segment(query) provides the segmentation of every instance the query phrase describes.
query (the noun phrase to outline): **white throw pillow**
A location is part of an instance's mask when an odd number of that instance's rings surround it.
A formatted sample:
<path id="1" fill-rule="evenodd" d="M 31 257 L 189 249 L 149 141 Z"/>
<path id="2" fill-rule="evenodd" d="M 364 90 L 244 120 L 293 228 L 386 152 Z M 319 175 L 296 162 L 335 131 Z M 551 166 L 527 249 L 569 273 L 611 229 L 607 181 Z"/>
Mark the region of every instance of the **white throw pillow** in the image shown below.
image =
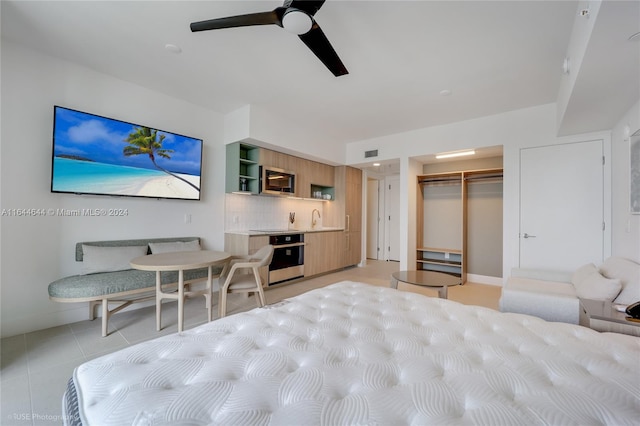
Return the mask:
<path id="1" fill-rule="evenodd" d="M 111 247 L 93 246 L 82 244 L 83 256 L 83 264 L 81 270 L 81 275 L 105 272 L 110 272 L 131 269 L 130 261 L 137 257 L 146 255 L 148 250 L 147 246 L 133 246 Z"/>
<path id="2" fill-rule="evenodd" d="M 628 259 L 617 257 L 610 257 L 600 266 L 599 270 L 605 277 L 612 278 L 616 278 L 620 280 L 622 286 L 622 290 L 615 300 L 617 304 L 629 305 L 640 300 L 640 264 Z"/>
<path id="3" fill-rule="evenodd" d="M 598 270 L 594 264 L 590 263 L 582 266 L 573 273 L 571 281 L 574 286 L 577 286 L 580 282 L 584 281 L 587 277 L 593 274 L 598 272 Z"/>
<path id="4" fill-rule="evenodd" d="M 597 300 L 612 301 L 619 294 L 622 287 L 620 280 L 616 279 L 609 279 L 602 276 L 596 271 L 577 283 L 574 284 L 578 298 Z"/>
<path id="5" fill-rule="evenodd" d="M 202 249 L 198 240 L 194 240 L 186 242 L 179 241 L 175 242 L 153 243 L 148 243 L 152 254 L 155 254 L 169 252 L 192 251 L 198 251 Z"/>

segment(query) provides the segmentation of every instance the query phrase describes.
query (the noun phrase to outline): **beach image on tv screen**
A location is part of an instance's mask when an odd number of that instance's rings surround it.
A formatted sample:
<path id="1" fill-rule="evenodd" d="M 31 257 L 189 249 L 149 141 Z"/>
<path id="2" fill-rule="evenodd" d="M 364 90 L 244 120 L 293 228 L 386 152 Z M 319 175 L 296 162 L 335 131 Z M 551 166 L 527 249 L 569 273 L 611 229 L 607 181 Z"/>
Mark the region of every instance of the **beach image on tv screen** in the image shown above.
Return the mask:
<path id="1" fill-rule="evenodd" d="M 54 110 L 53 160 L 51 190 L 58 192 L 200 200 L 202 140 L 56 106 Z"/>

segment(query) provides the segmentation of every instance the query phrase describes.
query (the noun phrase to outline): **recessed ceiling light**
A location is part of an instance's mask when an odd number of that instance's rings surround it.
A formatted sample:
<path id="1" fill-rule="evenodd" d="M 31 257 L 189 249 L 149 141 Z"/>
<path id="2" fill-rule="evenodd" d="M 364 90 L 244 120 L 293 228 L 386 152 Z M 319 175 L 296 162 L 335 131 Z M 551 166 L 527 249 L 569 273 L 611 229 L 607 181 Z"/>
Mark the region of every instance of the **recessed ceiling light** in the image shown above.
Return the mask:
<path id="1" fill-rule="evenodd" d="M 448 89 L 444 89 L 439 92 L 440 95 L 445 96 L 450 96 L 452 92 Z"/>
<path id="2" fill-rule="evenodd" d="M 175 53 L 177 54 L 182 52 L 182 49 L 178 46 L 174 44 L 166 44 L 165 47 L 165 49 L 173 53 Z"/>
<path id="3" fill-rule="evenodd" d="M 376 167 L 378 167 L 382 164 L 375 162 L 377 163 L 373 163 L 373 166 Z"/>
<path id="4" fill-rule="evenodd" d="M 436 155 L 436 159 L 441 159 L 457 157 L 464 156 L 475 155 L 475 151 L 473 150 L 466 150 L 464 151 L 458 151 L 441 153 Z"/>

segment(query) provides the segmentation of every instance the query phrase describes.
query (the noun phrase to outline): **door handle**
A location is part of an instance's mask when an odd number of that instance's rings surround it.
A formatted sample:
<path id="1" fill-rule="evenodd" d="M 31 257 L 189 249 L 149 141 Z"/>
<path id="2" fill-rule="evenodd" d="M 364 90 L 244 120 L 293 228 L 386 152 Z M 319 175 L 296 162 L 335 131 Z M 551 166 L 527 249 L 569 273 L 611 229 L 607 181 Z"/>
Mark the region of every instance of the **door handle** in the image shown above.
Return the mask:
<path id="1" fill-rule="evenodd" d="M 533 238 L 537 237 L 535 235 L 531 235 L 527 233 L 524 233 L 523 236 L 523 238 L 527 239 L 528 238 Z"/>

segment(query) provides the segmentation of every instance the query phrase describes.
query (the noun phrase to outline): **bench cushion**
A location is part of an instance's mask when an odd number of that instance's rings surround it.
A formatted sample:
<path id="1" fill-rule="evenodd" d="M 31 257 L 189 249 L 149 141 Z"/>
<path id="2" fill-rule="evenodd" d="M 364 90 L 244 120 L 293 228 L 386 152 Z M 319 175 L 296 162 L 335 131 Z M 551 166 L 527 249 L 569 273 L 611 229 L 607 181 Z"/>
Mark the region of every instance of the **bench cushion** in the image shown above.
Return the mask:
<path id="1" fill-rule="evenodd" d="M 139 246 L 146 246 L 150 243 L 175 242 L 181 241 L 186 242 L 193 241 L 197 241 L 200 243 L 199 237 L 174 237 L 170 238 L 137 239 L 125 240 L 114 240 L 100 241 L 80 242 L 76 243 L 75 250 L 75 257 L 76 261 L 81 262 L 83 261 L 83 245 L 97 246 L 102 247 L 116 247 Z M 149 254 L 150 250 L 146 253 Z"/>
<path id="2" fill-rule="evenodd" d="M 77 299 L 71 301 L 80 301 L 78 299 L 91 299 L 98 300 L 113 294 L 126 293 L 135 293 L 147 290 L 152 291 L 155 287 L 155 271 L 129 270 L 86 275 L 76 275 L 63 278 L 49 284 L 48 291 L 51 298 L 60 299 Z M 184 281 L 190 281 L 207 279 L 207 268 L 184 271 Z M 178 271 L 161 272 L 162 285 L 178 283 Z M 212 271 L 214 276 L 220 274 L 223 266 L 213 266 Z"/>
<path id="3" fill-rule="evenodd" d="M 104 247 L 87 245 L 83 245 L 83 259 L 81 271 L 83 275 L 88 274 L 119 271 L 131 269 L 130 260 L 140 256 L 146 256 L 148 248 L 146 245 L 140 246 L 110 247 Z"/>
<path id="4" fill-rule="evenodd" d="M 199 240 L 195 240 L 191 241 L 161 242 L 156 243 L 150 242 L 148 245 L 150 250 L 152 254 L 171 252 L 192 251 L 196 251 L 201 250 Z"/>

